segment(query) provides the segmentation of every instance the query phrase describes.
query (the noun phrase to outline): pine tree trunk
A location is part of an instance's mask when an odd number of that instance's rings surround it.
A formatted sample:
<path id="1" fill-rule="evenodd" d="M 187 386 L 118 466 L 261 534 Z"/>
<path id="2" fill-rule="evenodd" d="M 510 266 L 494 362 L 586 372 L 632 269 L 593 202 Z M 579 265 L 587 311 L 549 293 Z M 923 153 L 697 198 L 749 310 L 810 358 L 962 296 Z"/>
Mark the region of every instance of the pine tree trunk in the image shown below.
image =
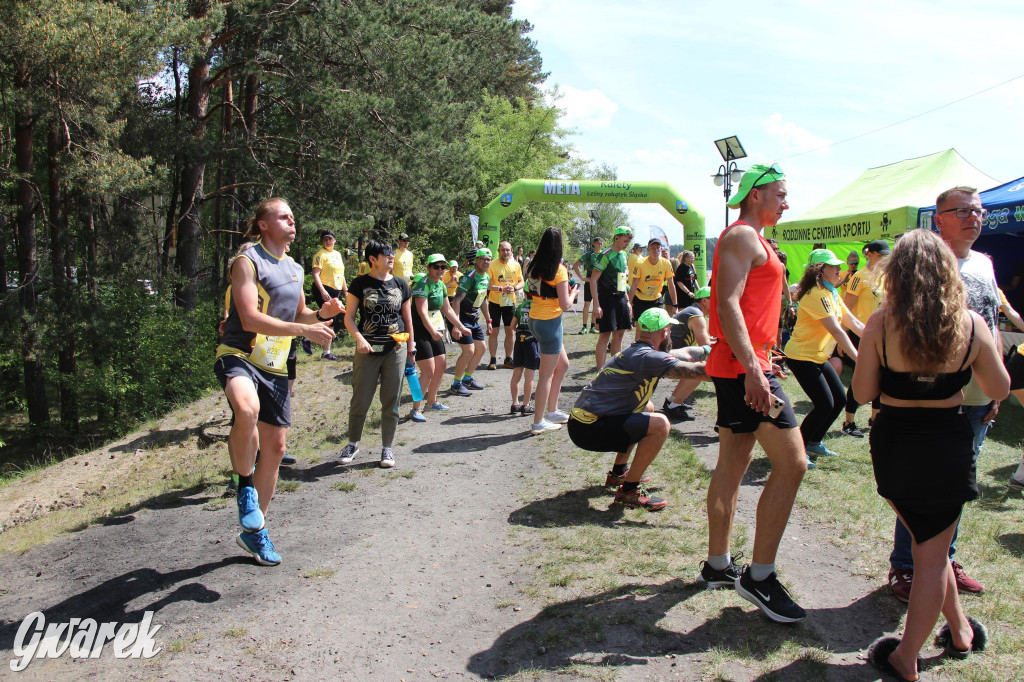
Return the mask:
<path id="1" fill-rule="evenodd" d="M 37 314 L 36 285 L 38 266 L 36 254 L 35 207 L 34 188 L 31 180 L 33 172 L 33 137 L 34 119 L 30 104 L 24 103 L 15 113 L 15 158 L 17 171 L 21 176 L 17 183 L 17 191 L 19 245 L 18 252 L 21 292 L 20 298 L 24 329 L 22 351 L 25 393 L 29 419 L 32 424 L 43 424 L 49 422 L 49 414 L 40 349 Z M 22 61 L 16 64 L 15 87 L 26 92 L 31 85 L 26 63 Z"/>
<path id="2" fill-rule="evenodd" d="M 58 388 L 61 426 L 69 433 L 77 433 L 79 429 L 78 399 L 76 378 L 75 345 L 71 283 L 67 259 L 66 208 L 64 204 L 60 174 L 59 155 L 66 142 L 59 126 L 55 124 L 50 128 L 47 139 L 48 161 L 48 187 L 51 259 L 56 310 L 54 321 L 58 329 Z"/>

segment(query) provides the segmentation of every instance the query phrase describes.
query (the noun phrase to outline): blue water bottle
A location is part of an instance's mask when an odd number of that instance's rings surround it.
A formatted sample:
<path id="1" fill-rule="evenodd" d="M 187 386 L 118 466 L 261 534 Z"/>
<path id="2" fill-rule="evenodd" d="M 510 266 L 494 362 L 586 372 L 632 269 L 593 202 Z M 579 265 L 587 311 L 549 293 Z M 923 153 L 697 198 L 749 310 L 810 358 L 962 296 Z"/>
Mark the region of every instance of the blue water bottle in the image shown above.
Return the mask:
<path id="1" fill-rule="evenodd" d="M 406 360 L 405 373 L 412 397 L 415 402 L 423 401 L 423 393 L 419 378 L 414 362 L 410 358 Z"/>

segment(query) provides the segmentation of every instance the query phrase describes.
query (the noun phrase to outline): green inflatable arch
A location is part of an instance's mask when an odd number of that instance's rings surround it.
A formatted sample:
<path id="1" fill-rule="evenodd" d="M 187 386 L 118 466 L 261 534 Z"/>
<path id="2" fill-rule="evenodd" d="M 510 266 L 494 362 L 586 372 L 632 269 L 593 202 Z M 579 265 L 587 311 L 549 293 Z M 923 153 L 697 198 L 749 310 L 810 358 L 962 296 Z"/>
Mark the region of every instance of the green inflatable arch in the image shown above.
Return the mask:
<path id="1" fill-rule="evenodd" d="M 699 282 L 706 283 L 705 224 L 703 215 L 692 207 L 684 197 L 668 184 L 663 182 L 645 182 L 581 180 L 577 181 L 538 179 L 519 179 L 481 210 L 479 234 L 486 246 L 499 244 L 500 222 L 526 201 L 597 203 L 659 203 L 684 227 L 684 248 L 695 253 L 694 265 Z"/>

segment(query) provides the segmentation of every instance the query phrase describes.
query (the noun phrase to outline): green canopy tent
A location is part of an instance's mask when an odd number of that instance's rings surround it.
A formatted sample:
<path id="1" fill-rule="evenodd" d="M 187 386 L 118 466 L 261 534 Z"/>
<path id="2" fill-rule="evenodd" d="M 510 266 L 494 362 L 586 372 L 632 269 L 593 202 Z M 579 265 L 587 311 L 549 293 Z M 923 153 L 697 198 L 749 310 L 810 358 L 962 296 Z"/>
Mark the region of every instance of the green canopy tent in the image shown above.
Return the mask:
<path id="1" fill-rule="evenodd" d="M 795 220 L 783 222 L 765 231 L 767 236 L 776 239 L 789 258 L 788 267 L 792 283 L 799 280 L 814 244 L 823 243 L 844 261 L 850 251 L 860 251 L 865 243 L 882 238 L 892 243 L 895 236 L 917 226 L 918 208 L 933 205 L 938 194 L 947 189 L 959 185 L 987 188 L 999 183 L 969 163 L 952 148 L 935 154 L 869 169 L 853 182 L 828 199 Z"/>

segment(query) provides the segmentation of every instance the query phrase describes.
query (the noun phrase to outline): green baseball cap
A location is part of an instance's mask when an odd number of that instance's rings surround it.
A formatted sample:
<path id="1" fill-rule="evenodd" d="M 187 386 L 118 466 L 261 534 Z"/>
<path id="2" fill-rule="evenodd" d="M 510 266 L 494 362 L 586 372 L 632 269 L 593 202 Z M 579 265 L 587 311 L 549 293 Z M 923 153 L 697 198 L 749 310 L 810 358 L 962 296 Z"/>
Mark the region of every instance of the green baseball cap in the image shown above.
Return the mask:
<path id="1" fill-rule="evenodd" d="M 663 308 L 651 308 L 640 315 L 637 321 L 638 328 L 643 331 L 650 332 L 660 331 L 669 325 L 676 325 L 681 323 L 670 316 Z"/>
<path id="2" fill-rule="evenodd" d="M 822 264 L 837 266 L 847 265 L 844 261 L 838 259 L 832 251 L 828 249 L 815 249 L 810 254 L 807 266 L 821 263 Z"/>
<path id="3" fill-rule="evenodd" d="M 492 259 L 492 252 L 487 248 L 479 248 L 475 253 L 475 257 L 479 258 L 481 257 L 485 258 Z"/>
<path id="4" fill-rule="evenodd" d="M 413 276 L 412 281 L 414 285 L 426 278 L 426 273 L 418 273 Z"/>
<path id="5" fill-rule="evenodd" d="M 694 299 L 697 300 L 705 298 L 709 298 L 711 294 L 710 286 L 704 286 L 697 289 L 694 293 Z"/>
<path id="6" fill-rule="evenodd" d="M 624 234 L 628 235 L 632 238 L 633 233 L 632 229 L 627 226 L 619 226 L 614 229 L 613 234 L 613 238 Z"/>
<path id="7" fill-rule="evenodd" d="M 731 208 L 737 208 L 752 188 L 772 183 L 784 178 L 784 174 L 777 164 L 772 163 L 769 167 L 762 164 L 754 164 L 742 177 L 739 188 L 735 195 L 727 202 L 727 206 Z"/>
<path id="8" fill-rule="evenodd" d="M 428 266 L 434 263 L 439 262 L 447 262 L 443 254 L 439 253 L 435 253 L 428 256 L 426 263 Z"/>
<path id="9" fill-rule="evenodd" d="M 450 267 L 458 267 L 458 263 L 455 259 L 448 261 L 449 268 Z"/>

